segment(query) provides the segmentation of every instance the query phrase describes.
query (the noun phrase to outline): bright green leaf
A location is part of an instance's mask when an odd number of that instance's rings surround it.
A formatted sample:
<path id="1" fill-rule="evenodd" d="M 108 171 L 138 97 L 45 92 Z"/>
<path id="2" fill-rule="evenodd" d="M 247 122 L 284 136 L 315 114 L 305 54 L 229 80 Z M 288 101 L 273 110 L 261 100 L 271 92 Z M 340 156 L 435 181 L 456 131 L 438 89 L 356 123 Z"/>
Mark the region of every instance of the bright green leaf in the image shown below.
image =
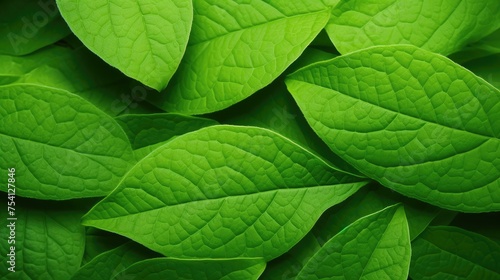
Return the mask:
<path id="1" fill-rule="evenodd" d="M 0 76 L 4 77 L 2 84 L 15 83 L 30 83 L 63 89 L 78 95 L 89 101 L 105 112 L 113 116 L 132 110 L 126 107 L 132 106 L 135 112 L 144 107 L 144 100 L 147 94 L 152 94 L 144 86 L 126 77 L 121 73 L 105 63 L 83 46 L 77 45 L 74 49 L 57 46 L 48 47 L 27 56 L 19 57 L 0 55 Z"/>
<path id="2" fill-rule="evenodd" d="M 180 136 L 157 149 L 142 160 L 130 171 L 113 193 L 96 205 L 83 219 L 84 224 L 124 235 L 158 252 L 174 257 L 218 258 L 253 257 L 274 258 L 285 252 L 303 237 L 327 208 L 344 200 L 366 183 L 363 179 L 337 171 L 309 152 L 287 139 L 269 130 L 254 127 L 212 126 Z"/>
<path id="3" fill-rule="evenodd" d="M 136 279 L 149 280 L 165 279 L 188 280 L 196 279 L 197 280 L 257 280 L 259 276 L 265 268 L 265 262 L 261 259 L 227 259 L 215 260 L 203 259 L 193 260 L 169 258 L 158 258 L 140 262 L 133 265 L 112 279 L 118 280 L 121 279 Z"/>
<path id="4" fill-rule="evenodd" d="M 164 89 L 176 70 L 184 53 L 187 44 L 193 16 L 191 0 L 166 0 L 162 1 L 142 0 L 135 1 L 103 0 L 84 1 L 70 0 L 56 0 L 62 15 L 74 33 L 89 49 L 111 65 L 117 68 L 125 74 L 158 91 Z"/>
<path id="5" fill-rule="evenodd" d="M 392 206 L 357 220 L 327 242 L 308 262 L 295 279 L 329 279 L 407 279 L 410 262 L 411 253 L 410 238 L 403 206 Z"/>
<path id="6" fill-rule="evenodd" d="M 411 44 L 428 50 L 446 55 L 460 50 L 470 43 L 478 40 L 500 28 L 500 0 L 403 0 L 352 0 L 343 1 L 332 10 L 332 16 L 326 28 L 327 32 L 340 53 L 344 54 L 373 46 L 395 44 Z"/>
<path id="7" fill-rule="evenodd" d="M 84 250 L 85 240 L 85 230 L 80 224 L 80 219 L 84 211 L 73 207 L 76 203 L 48 202 L 22 199 L 17 196 L 14 201 L 15 216 L 7 216 L 7 202 L 0 213 L 0 219 L 5 222 L 0 229 L 0 245 L 2 260 L 0 267 L 0 279 L 26 280 L 37 279 L 69 279 L 72 274 L 78 270 Z M 8 262 L 12 255 L 11 246 L 15 247 L 15 273 L 8 270 L 11 266 Z M 15 222 L 14 238 L 8 239 L 11 234 L 11 228 L 5 226 Z M 18 220 L 6 220 L 13 217 Z M 13 239 L 16 243 L 7 243 Z"/>
<path id="8" fill-rule="evenodd" d="M 189 114 L 200 114 L 212 112 L 226 108 L 244 99 L 270 83 L 284 71 L 299 56 L 325 25 L 329 19 L 330 9 L 319 0 L 306 0 L 294 1 L 292 6 L 288 0 L 263 1 L 259 0 L 242 1 L 228 0 L 194 0 L 194 23 L 186 54 L 174 78 L 164 94 L 151 97 L 152 103 L 168 111 Z"/>
<path id="9" fill-rule="evenodd" d="M 481 235 L 455 227 L 440 226 L 438 227 L 429 227 L 412 245 L 413 250 L 410 271 L 410 275 L 414 280 L 429 279 L 449 280 L 466 279 L 498 279 L 500 274 L 500 269 L 498 265 L 500 258 L 500 244 L 496 243 Z"/>
<path id="10" fill-rule="evenodd" d="M 500 91 L 445 57 L 410 46 L 386 46 L 367 49 L 304 68 L 293 74 L 287 80 L 287 85 L 309 123 L 315 131 L 330 147 L 333 151 L 366 175 L 403 194 L 447 209 L 472 212 L 500 211 Z"/>
<path id="11" fill-rule="evenodd" d="M 118 183 L 131 166 L 132 151 L 127 137 L 119 125 L 110 117 L 83 99 L 68 92 L 47 87 L 23 84 L 0 86 L 0 158 L 0 171 L 6 174 L 8 168 L 16 167 L 17 179 L 22 183 L 17 186 L 17 195 L 42 199 L 60 200 L 73 198 L 103 196 L 109 193 Z M 6 191 L 7 186 L 2 184 L 1 190 Z"/>
<path id="12" fill-rule="evenodd" d="M 58 41 L 72 33 L 60 15 L 54 0 L 18 0 L 16 1 L 2 1 L 0 11 L 0 54 L 17 55 L 25 55 L 35 51 Z"/>
<path id="13" fill-rule="evenodd" d="M 112 279 L 112 277 L 123 271 L 134 263 L 157 256 L 156 254 L 133 242 L 129 242 L 107 252 L 101 254 L 80 268 L 70 279 L 75 280 L 81 279 L 84 280 L 107 280 Z"/>
<path id="14" fill-rule="evenodd" d="M 268 263 L 262 279 L 294 279 L 307 262 L 312 258 L 315 253 L 319 251 L 326 242 L 354 221 L 372 213 L 379 211 L 391 205 L 398 203 L 402 203 L 404 207 L 408 222 L 410 236 L 410 240 L 414 239 L 432 222 L 437 218 L 441 218 L 446 222 L 445 218 L 450 219 L 455 216 L 454 212 L 449 211 L 442 209 L 411 199 L 402 196 L 393 191 L 376 184 L 371 184 L 364 187 L 343 202 L 327 210 L 320 218 L 313 228 L 302 240 L 283 256 Z"/>

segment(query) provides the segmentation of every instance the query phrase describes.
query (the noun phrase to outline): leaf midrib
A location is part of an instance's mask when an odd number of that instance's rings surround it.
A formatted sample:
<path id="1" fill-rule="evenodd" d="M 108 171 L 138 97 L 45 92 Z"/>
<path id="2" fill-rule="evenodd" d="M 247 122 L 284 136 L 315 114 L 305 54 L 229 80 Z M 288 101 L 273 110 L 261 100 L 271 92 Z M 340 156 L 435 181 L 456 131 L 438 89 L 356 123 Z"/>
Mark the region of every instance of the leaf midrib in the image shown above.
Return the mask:
<path id="1" fill-rule="evenodd" d="M 395 114 L 404 116 L 413 119 L 438 126 L 441 126 L 455 131 L 466 132 L 478 136 L 482 138 L 492 139 L 496 139 L 500 140 L 500 138 L 490 135 L 486 135 L 468 130 L 451 127 L 447 125 L 438 123 L 428 119 L 416 117 L 405 113 L 396 111 L 382 106 L 379 106 L 363 99 L 354 97 L 352 96 L 336 90 L 322 85 L 315 84 L 305 81 L 298 80 L 293 78 L 290 79 L 300 83 L 304 83 L 315 87 L 319 87 L 333 92 L 351 99 L 359 101 L 374 107 L 382 109 Z"/>
<path id="2" fill-rule="evenodd" d="M 190 44 L 188 42 L 188 48 L 194 46 L 205 43 L 222 38 L 223 37 L 231 35 L 233 33 L 244 32 L 244 31 L 253 29 L 261 26 L 264 25 L 285 20 L 294 19 L 292 18 L 307 16 L 312 16 L 318 14 L 325 13 L 329 11 L 328 9 L 324 9 L 326 10 L 321 10 L 313 12 L 308 12 L 304 13 L 296 14 L 292 16 L 285 16 L 277 18 L 273 20 L 267 21 L 254 25 L 234 30 L 209 38 Z"/>

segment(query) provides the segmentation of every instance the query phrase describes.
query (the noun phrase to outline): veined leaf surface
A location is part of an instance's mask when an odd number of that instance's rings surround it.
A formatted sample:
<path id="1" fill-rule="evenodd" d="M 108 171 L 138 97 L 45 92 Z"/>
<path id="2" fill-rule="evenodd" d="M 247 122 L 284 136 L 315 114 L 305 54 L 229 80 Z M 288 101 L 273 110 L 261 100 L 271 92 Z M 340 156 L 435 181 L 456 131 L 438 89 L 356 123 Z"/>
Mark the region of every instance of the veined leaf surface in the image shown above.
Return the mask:
<path id="1" fill-rule="evenodd" d="M 500 270 L 498 266 L 498 261 L 500 258 L 500 245 L 493 241 L 479 234 L 455 227 L 444 226 L 430 227 L 412 243 L 413 250 L 410 271 L 411 278 L 417 280 L 428 279 L 444 280 L 469 279 L 498 279 L 500 275 Z M 429 264 L 439 264 L 438 266 Z"/>
<path id="2" fill-rule="evenodd" d="M 84 224 L 124 235 L 156 251 L 172 257 L 220 258 L 261 257 L 267 260 L 277 257 L 298 242 L 310 229 L 323 211 L 347 198 L 365 184 L 366 180 L 333 169 L 323 161 L 291 141 L 269 130 L 253 127 L 223 126 L 211 126 L 176 138 L 152 152 L 134 167 L 111 194 L 95 206 L 83 219 Z"/>
<path id="3" fill-rule="evenodd" d="M 284 71 L 304 50 L 326 24 L 329 18 L 330 8 L 319 0 L 297 0 L 291 5 L 289 0 L 274 0 L 270 1 L 254 0 L 247 1 L 235 0 L 194 0 L 194 21 L 190 39 L 185 55 L 178 71 L 164 94 L 151 97 L 154 104 L 170 112 L 177 112 L 187 114 L 203 114 L 223 109 L 244 99 L 270 83 Z"/>
<path id="4" fill-rule="evenodd" d="M 395 205 L 384 209 L 380 211 L 357 220 L 328 241 L 308 262 L 298 275 L 297 280 L 308 279 L 306 280 L 319 279 L 331 280 L 336 279 L 407 279 L 411 254 L 410 237 L 404 207 Z"/>
<path id="5" fill-rule="evenodd" d="M 312 128 L 336 153 L 366 175 L 401 193 L 447 209 L 470 212 L 500 211 L 500 91 L 445 57 L 411 46 L 386 46 L 370 48 L 301 69 L 287 78 L 287 85 Z"/>
<path id="6" fill-rule="evenodd" d="M 143 0 L 132 1 L 112 0 L 97 0 L 89 1 L 67 0 L 56 0 L 63 17 L 77 37 L 91 50 L 112 66 L 116 67 L 126 75 L 135 79 L 159 91 L 165 88 L 168 82 L 176 70 L 184 53 L 188 40 L 193 16 L 191 0 L 165 0 L 161 1 Z"/>
<path id="7" fill-rule="evenodd" d="M 104 196 L 110 192 L 132 165 L 132 150 L 126 135 L 118 124 L 110 117 L 85 100 L 69 92 L 52 88 L 25 84 L 0 86 L 0 158 L 0 170 L 6 174 L 8 168 L 16 167 L 16 179 L 23 183 L 16 186 L 16 195 L 41 199 L 59 200 L 86 197 Z M 7 184 L 2 184 L 1 190 L 6 192 Z"/>
<path id="8" fill-rule="evenodd" d="M 350 0 L 343 1 L 332 10 L 332 16 L 326 28 L 331 39 L 339 51 L 343 54 L 378 45 L 403 44 L 411 44 L 440 54 L 447 55 L 462 49 L 469 43 L 477 41 L 500 27 L 500 2 L 496 0 L 406 0 Z"/>

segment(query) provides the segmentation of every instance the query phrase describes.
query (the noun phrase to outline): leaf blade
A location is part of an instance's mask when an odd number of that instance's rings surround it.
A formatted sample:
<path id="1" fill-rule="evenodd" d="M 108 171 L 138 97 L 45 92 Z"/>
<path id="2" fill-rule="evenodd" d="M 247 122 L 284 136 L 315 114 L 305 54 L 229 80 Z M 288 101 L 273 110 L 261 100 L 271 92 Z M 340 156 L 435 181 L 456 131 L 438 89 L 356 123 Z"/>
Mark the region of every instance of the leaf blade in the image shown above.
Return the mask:
<path id="1" fill-rule="evenodd" d="M 329 145 L 331 149 L 359 170 L 382 184 L 406 195 L 452 210 L 476 212 L 494 211 L 500 209 L 500 192 L 498 192 L 500 163 L 497 157 L 500 131 L 500 119 L 495 109 L 500 105 L 500 94 L 498 90 L 473 74 L 443 57 L 411 46 L 394 46 L 368 48 L 324 63 L 316 64 L 292 74 L 286 81 L 289 89 L 317 134 Z M 310 102 L 310 94 L 315 94 Z M 464 161 L 465 157 L 472 161 Z"/>

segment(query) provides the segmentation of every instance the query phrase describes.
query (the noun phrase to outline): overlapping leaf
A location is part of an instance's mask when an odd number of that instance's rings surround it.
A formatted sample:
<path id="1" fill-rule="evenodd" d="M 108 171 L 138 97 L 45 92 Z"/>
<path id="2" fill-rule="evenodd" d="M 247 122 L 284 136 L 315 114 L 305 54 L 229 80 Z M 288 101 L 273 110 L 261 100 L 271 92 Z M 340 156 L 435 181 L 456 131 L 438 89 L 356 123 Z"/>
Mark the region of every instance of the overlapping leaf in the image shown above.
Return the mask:
<path id="1" fill-rule="evenodd" d="M 411 44 L 438 53 L 446 55 L 460 50 L 470 43 L 478 40 L 500 28 L 500 19 L 498 15 L 500 11 L 500 2 L 496 0 L 407 0 L 403 1 L 393 0 L 352 0 L 343 1 L 332 10 L 332 17 L 326 29 L 333 42 L 339 51 L 344 54 L 371 46 L 397 44 Z"/>
<path id="2" fill-rule="evenodd" d="M 85 45 L 109 64 L 117 68 L 125 74 L 157 90 L 161 90 L 165 87 L 177 68 L 186 48 L 191 27 L 193 14 L 191 1 L 185 0 L 175 0 L 153 1 L 147 0 L 131 1 L 109 0 L 82 1 L 72 0 L 56 0 L 62 15 L 72 30 Z"/>
<path id="3" fill-rule="evenodd" d="M 327 242 L 308 262 L 298 275 L 296 280 L 305 279 L 309 280 L 316 279 L 402 279 L 407 279 L 411 252 L 409 230 L 403 206 L 393 206 L 357 220 Z"/>
<path id="4" fill-rule="evenodd" d="M 336 153 L 368 176 L 401 193 L 448 209 L 471 212 L 500 211 L 500 92 L 482 79 L 442 56 L 411 46 L 386 46 L 371 48 L 307 67 L 289 76 L 287 85 L 313 129 Z"/>
<path id="5" fill-rule="evenodd" d="M 212 112 L 226 108 L 244 99 L 270 83 L 284 71 L 304 50 L 328 21 L 330 10 L 321 0 L 306 0 L 294 1 L 292 6 L 288 0 L 263 1 L 259 0 L 243 1 L 229 0 L 193 0 L 194 19 L 192 32 L 185 56 L 169 87 L 164 94 L 150 97 L 153 103 L 168 111 L 189 114 L 199 114 Z"/>
<path id="6" fill-rule="evenodd" d="M 17 171 L 17 179 L 23 183 L 18 185 L 16 194 L 27 197 L 58 200 L 85 197 L 103 196 L 109 193 L 118 183 L 131 166 L 132 158 L 132 151 L 127 137 L 119 125 L 110 117 L 83 99 L 68 92 L 52 88 L 25 84 L 0 86 L 0 158 L 0 170 L 6 174 L 8 168 L 15 167 Z M 1 190 L 6 191 L 7 186 L 3 184 Z"/>
<path id="7" fill-rule="evenodd" d="M 84 224 L 124 235 L 156 251 L 172 257 L 221 258 L 246 257 L 260 257 L 270 260 L 285 252 L 307 233 L 323 211 L 347 198 L 366 183 L 363 179 L 333 169 L 323 161 L 284 137 L 265 129 L 250 127 L 224 126 L 212 126 L 176 138 L 157 149 L 142 160 L 129 172 L 114 192 L 94 207 L 83 219 Z"/>
<path id="8" fill-rule="evenodd" d="M 429 227 L 418 239 L 413 242 L 413 250 L 410 271 L 410 275 L 414 280 L 429 279 L 443 280 L 450 279 L 498 279 L 500 275 L 500 270 L 498 266 L 498 261 L 500 258 L 500 244 L 478 234 L 454 227 Z"/>

